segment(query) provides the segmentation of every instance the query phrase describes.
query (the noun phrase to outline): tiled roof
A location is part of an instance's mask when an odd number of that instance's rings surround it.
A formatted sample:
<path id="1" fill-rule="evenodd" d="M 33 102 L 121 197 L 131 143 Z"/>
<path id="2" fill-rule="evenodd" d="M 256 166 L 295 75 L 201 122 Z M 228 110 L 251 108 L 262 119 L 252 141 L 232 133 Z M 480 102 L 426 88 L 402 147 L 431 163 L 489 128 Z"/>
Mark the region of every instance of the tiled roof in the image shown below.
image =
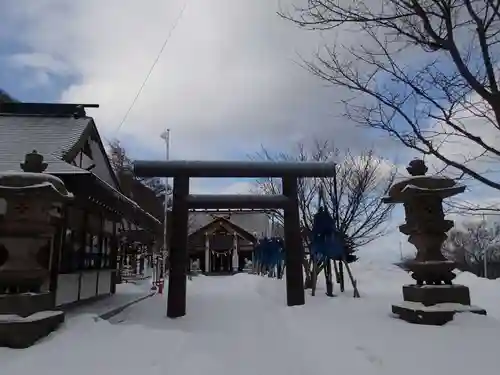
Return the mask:
<path id="1" fill-rule="evenodd" d="M 214 219 L 206 225 L 200 228 L 195 232 L 191 232 L 190 235 L 202 234 L 203 235 L 206 233 L 213 233 L 214 230 L 221 229 L 228 232 L 232 234 L 234 232 L 238 234 L 245 239 L 251 242 L 255 242 L 255 241 L 259 236 L 255 236 L 251 233 L 240 227 L 229 220 L 223 217 L 219 217 Z"/>
<path id="2" fill-rule="evenodd" d="M 26 154 L 35 150 L 44 157 L 44 161 L 48 164 L 46 173 L 58 175 L 76 175 L 86 174 L 95 179 L 99 185 L 107 190 L 118 199 L 125 202 L 138 211 L 142 213 L 153 226 L 157 226 L 161 223 L 153 216 L 145 211 L 134 201 L 130 199 L 91 172 L 73 165 L 64 160 L 67 153 L 80 143 L 89 126 L 95 126 L 91 117 L 75 117 L 67 114 L 54 116 L 38 115 L 22 115 L 15 113 L 0 113 L 0 171 L 21 171 L 20 165 L 24 160 Z M 42 104 L 38 106 L 48 106 L 48 108 L 59 108 L 55 106 Z M 72 106 L 63 106 L 62 109 L 72 110 Z"/>
<path id="3" fill-rule="evenodd" d="M 132 188 L 132 198 L 144 208 L 144 210 L 148 212 L 153 216 L 163 222 L 164 218 L 164 214 L 163 203 L 162 199 L 156 196 L 155 192 L 149 188 L 139 181 L 133 179 Z"/>
<path id="4" fill-rule="evenodd" d="M 72 117 L 53 117 L 0 115 L 0 171 L 13 170 L 17 171 L 21 170 L 20 165 L 26 154 L 34 150 L 43 155 L 48 165 L 46 172 L 51 173 L 87 173 L 81 169 L 63 161 L 62 157 L 76 144 L 92 120 L 91 118 L 85 117 L 76 119 Z"/>
<path id="5" fill-rule="evenodd" d="M 129 198 L 123 194 L 119 192 L 113 187 L 109 184 L 102 180 L 98 177 L 94 175 L 94 177 L 97 181 L 109 191 L 118 199 L 125 202 L 131 206 L 135 209 L 143 213 L 146 218 L 156 227 L 161 229 L 160 224 L 162 223 L 155 217 L 149 213 L 145 210 L 134 200 Z"/>
<path id="6" fill-rule="evenodd" d="M 248 232 L 253 234 L 256 233 L 256 237 L 258 238 L 269 235 L 269 220 L 267 214 L 263 212 L 250 212 L 246 213 L 232 213 L 229 220 L 236 225 L 244 229 Z"/>
<path id="7" fill-rule="evenodd" d="M 189 232 L 191 233 L 206 225 L 215 219 L 213 216 L 222 216 L 224 217 L 229 216 L 228 220 L 248 232 L 252 234 L 256 233 L 257 238 L 270 235 L 269 230 L 269 220 L 266 213 L 257 211 L 238 211 L 228 212 L 226 211 L 214 212 L 196 211 L 194 212 L 190 212 L 190 225 Z"/>

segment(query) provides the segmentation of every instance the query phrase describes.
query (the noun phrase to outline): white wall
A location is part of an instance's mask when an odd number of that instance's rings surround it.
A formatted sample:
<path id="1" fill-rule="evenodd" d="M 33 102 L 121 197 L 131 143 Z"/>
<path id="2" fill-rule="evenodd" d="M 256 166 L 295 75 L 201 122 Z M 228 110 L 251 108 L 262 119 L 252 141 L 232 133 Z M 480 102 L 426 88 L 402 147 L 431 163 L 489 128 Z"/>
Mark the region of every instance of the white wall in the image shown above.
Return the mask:
<path id="1" fill-rule="evenodd" d="M 110 294 L 111 286 L 111 280 L 112 270 L 104 270 L 100 271 L 87 271 L 82 273 L 81 278 L 80 300 L 90 299 L 99 295 L 105 295 Z M 62 274 L 58 276 L 58 285 L 56 293 L 56 306 L 59 306 L 72 303 L 78 301 L 79 278 L 80 274 L 76 273 L 74 274 Z"/>
<path id="2" fill-rule="evenodd" d="M 110 294 L 111 284 L 111 276 L 113 271 L 111 270 L 103 270 L 99 272 L 98 295 Z"/>
<path id="3" fill-rule="evenodd" d="M 94 140 L 89 140 L 90 147 L 95 165 L 95 168 L 91 171 L 98 177 L 112 186 L 116 188 L 117 187 L 113 179 L 112 174 L 114 172 L 111 172 L 106 161 L 107 156 L 102 153 L 97 142 L 93 141 Z"/>
<path id="4" fill-rule="evenodd" d="M 56 306 L 58 306 L 74 302 L 78 300 L 79 274 L 60 274 L 58 277 L 58 281 L 56 295 Z"/>
<path id="5" fill-rule="evenodd" d="M 87 271 L 82 273 L 80 296 L 80 300 L 91 298 L 96 296 L 97 280 L 98 271 Z"/>

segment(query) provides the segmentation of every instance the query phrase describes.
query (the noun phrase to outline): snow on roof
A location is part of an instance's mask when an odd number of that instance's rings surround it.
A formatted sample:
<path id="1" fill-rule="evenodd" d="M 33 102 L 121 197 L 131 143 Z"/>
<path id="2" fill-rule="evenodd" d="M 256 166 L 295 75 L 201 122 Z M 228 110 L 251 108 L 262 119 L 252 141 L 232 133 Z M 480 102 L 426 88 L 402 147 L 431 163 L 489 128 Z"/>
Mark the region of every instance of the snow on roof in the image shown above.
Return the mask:
<path id="1" fill-rule="evenodd" d="M 12 314 L 0 314 L 0 322 L 19 323 L 30 323 L 38 320 L 42 320 L 50 317 L 57 316 L 64 313 L 61 311 L 50 311 L 46 310 L 48 311 L 43 311 L 37 312 L 31 315 L 26 317 L 22 317 L 18 315 Z"/>
<path id="2" fill-rule="evenodd" d="M 26 193 L 34 191 L 41 191 L 39 189 L 49 188 L 54 193 L 58 194 L 59 197 L 63 197 L 66 199 L 71 199 L 74 197 L 72 193 L 68 191 L 62 191 L 57 188 L 52 182 L 48 181 L 40 182 L 24 186 L 10 186 L 0 185 L 0 190 L 7 191 L 11 190 L 17 192 L 22 191 Z"/>
<path id="3" fill-rule="evenodd" d="M 225 217 L 229 216 L 228 220 L 246 231 L 259 237 L 268 235 L 269 229 L 269 219 L 266 213 L 258 211 L 192 211 L 190 214 L 190 226 L 189 231 L 191 233 L 206 225 L 215 219 L 213 218 L 220 216 Z"/>
<path id="4" fill-rule="evenodd" d="M 0 171 L 12 170 L 21 171 L 20 163 L 24 161 L 25 155 L 33 150 L 44 156 L 44 161 L 49 164 L 46 173 L 82 173 L 81 169 L 62 160 L 63 156 L 77 143 L 92 120 L 89 116 L 77 119 L 70 117 L 13 116 L 0 115 Z"/>
<path id="5" fill-rule="evenodd" d="M 9 170 L 5 171 L 0 171 L 0 179 L 5 178 L 10 178 L 14 177 L 19 178 L 28 178 L 32 180 L 38 180 L 43 181 L 54 182 L 63 185 L 63 181 L 59 178 L 50 174 L 19 171 L 14 171 Z"/>
<path id="6" fill-rule="evenodd" d="M 146 216 L 157 224 L 161 224 L 161 222 L 155 217 L 151 214 L 144 210 L 138 203 L 116 190 L 115 188 L 105 181 L 99 178 L 98 176 L 94 175 L 94 178 L 108 190 L 113 192 L 116 198 L 120 199 L 134 207 L 136 209 L 144 213 L 145 217 Z"/>
<path id="7" fill-rule="evenodd" d="M 93 175 L 111 190 L 115 192 L 115 197 L 126 201 L 134 207 L 142 211 L 153 220 L 159 224 L 158 220 L 138 206 L 136 202 L 126 197 L 110 185 L 99 178 L 93 173 L 68 163 L 63 160 L 64 155 L 68 152 L 77 144 L 92 121 L 92 117 L 85 117 L 75 118 L 71 116 L 58 117 L 7 115 L 0 114 L 0 171 L 22 171 L 20 165 L 24 161 L 26 153 L 36 150 L 43 157 L 48 166 L 44 173 L 60 175 L 69 174 L 86 174 Z"/>

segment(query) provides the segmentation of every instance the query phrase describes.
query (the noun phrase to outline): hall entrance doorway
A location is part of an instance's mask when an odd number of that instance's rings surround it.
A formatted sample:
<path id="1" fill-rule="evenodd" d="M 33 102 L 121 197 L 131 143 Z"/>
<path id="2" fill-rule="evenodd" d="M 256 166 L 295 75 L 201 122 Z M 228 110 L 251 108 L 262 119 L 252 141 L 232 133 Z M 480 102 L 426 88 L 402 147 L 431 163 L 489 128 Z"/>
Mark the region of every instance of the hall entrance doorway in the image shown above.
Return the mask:
<path id="1" fill-rule="evenodd" d="M 232 250 L 228 251 L 211 251 L 210 268 L 210 274 L 232 274 Z"/>

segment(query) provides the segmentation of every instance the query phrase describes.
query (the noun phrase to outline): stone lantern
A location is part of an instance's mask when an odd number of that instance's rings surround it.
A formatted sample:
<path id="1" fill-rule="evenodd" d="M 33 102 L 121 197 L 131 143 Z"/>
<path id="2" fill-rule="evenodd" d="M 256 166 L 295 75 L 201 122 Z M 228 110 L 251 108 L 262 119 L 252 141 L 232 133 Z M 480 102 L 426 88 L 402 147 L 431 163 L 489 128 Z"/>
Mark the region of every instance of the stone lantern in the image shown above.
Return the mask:
<path id="1" fill-rule="evenodd" d="M 62 311 L 51 311 L 54 307 L 54 299 L 50 292 L 42 288 L 47 283 L 50 273 L 50 262 L 53 250 L 53 239 L 60 221 L 63 204 L 74 197 L 66 189 L 64 184 L 58 177 L 43 173 L 48 166 L 43 161 L 43 156 L 34 151 L 26 156 L 25 162 L 21 164 L 22 172 L 9 171 L 0 173 L 0 346 L 17 347 L 27 347 L 56 328 L 65 319 Z"/>
<path id="2" fill-rule="evenodd" d="M 427 168 L 422 160 L 417 159 L 410 162 L 407 170 L 411 177 L 394 184 L 390 189 L 387 197 L 383 199 L 384 203 L 403 203 L 405 211 L 406 222 L 399 227 L 400 232 L 409 236 L 408 241 L 416 247 L 417 254 L 414 260 L 406 263 L 416 284 L 403 286 L 403 303 L 392 305 L 392 312 L 408 322 L 435 325 L 441 325 L 453 319 L 455 313 L 465 311 L 486 314 L 485 310 L 471 305 L 469 288 L 462 285 L 455 285 L 451 282 L 456 276 L 453 271 L 456 266 L 455 262 L 446 259 L 442 253 L 442 246 L 447 237 L 446 233 L 453 227 L 453 221 L 445 219 L 442 203 L 444 199 L 464 192 L 465 186 L 457 183 L 450 178 L 434 176 L 426 176 Z"/>

